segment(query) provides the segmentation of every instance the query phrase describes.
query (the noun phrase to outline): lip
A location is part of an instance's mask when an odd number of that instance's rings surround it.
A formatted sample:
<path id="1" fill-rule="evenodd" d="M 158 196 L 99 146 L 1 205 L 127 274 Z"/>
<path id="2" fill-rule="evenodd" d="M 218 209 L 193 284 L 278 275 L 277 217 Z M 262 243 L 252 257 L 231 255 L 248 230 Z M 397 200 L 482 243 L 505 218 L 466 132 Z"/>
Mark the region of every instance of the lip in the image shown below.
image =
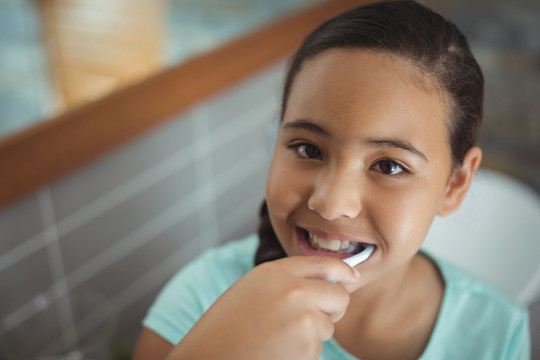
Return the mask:
<path id="1" fill-rule="evenodd" d="M 346 240 L 352 242 L 359 242 L 367 244 L 371 244 L 365 241 L 361 241 L 357 238 L 338 233 L 331 233 L 309 227 L 296 227 L 295 231 L 296 233 L 298 248 L 300 255 L 305 256 L 323 256 L 332 257 L 341 260 L 345 259 L 353 255 L 350 254 L 343 254 L 331 253 L 320 251 L 314 249 L 309 245 L 308 240 L 305 235 L 305 231 L 311 232 L 318 236 L 326 238 L 332 240 Z"/>

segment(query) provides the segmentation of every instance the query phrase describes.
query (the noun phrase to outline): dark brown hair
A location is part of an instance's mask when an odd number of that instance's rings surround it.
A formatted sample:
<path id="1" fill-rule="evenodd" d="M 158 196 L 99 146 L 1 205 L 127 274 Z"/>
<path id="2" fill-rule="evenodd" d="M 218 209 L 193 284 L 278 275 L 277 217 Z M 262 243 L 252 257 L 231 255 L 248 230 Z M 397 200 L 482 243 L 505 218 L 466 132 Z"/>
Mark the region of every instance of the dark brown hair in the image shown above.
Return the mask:
<path id="1" fill-rule="evenodd" d="M 413 1 L 404 0 L 374 3 L 350 10 L 326 22 L 320 26 L 307 37 L 292 59 L 285 81 L 282 99 L 281 119 L 283 119 L 292 85 L 304 62 L 330 49 L 337 48 L 363 49 L 391 54 L 407 61 L 413 65 L 423 74 L 436 81 L 437 85 L 447 93 L 451 103 L 448 136 L 454 165 L 462 163 L 466 152 L 475 144 L 480 123 L 482 118 L 484 82 L 482 72 L 471 52 L 467 40 L 456 26 L 428 8 Z M 278 241 L 270 223 L 266 202 L 262 202 L 261 217 L 258 230 L 260 243 L 255 260 L 256 264 L 286 256 Z"/>

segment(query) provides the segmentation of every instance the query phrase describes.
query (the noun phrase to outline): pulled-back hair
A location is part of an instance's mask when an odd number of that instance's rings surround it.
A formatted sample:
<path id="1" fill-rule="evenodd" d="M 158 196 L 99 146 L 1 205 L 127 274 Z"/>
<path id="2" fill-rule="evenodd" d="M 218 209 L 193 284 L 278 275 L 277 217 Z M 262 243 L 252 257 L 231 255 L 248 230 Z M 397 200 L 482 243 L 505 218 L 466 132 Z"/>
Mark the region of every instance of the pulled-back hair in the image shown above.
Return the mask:
<path id="1" fill-rule="evenodd" d="M 468 150 L 475 144 L 483 112 L 483 96 L 484 82 L 481 70 L 470 50 L 467 40 L 456 26 L 428 8 L 413 1 L 403 0 L 375 3 L 353 9 L 329 20 L 321 25 L 307 37 L 292 59 L 285 81 L 282 99 L 281 119 L 283 119 L 292 86 L 305 61 L 313 58 L 325 51 L 336 48 L 362 49 L 390 54 L 406 61 L 435 82 L 439 88 L 443 90 L 450 100 L 448 128 L 448 139 L 454 166 L 461 164 Z M 270 223 L 266 202 L 262 202 L 261 217 L 258 230 L 260 242 L 255 261 L 256 264 L 286 256 L 278 241 Z"/>

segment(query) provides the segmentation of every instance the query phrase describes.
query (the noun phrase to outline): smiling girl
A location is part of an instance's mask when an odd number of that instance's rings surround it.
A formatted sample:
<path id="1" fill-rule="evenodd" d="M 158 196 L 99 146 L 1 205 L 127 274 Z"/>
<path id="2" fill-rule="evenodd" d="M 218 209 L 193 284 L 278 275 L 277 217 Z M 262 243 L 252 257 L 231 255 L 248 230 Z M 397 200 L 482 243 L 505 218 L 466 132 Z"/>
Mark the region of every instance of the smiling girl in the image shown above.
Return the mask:
<path id="1" fill-rule="evenodd" d="M 307 38 L 291 62 L 284 88 L 280 126 L 267 183 L 266 200 L 262 207 L 259 234 L 207 252 L 172 278 L 151 308 L 136 349 L 135 359 L 529 359 L 529 332 L 527 311 L 470 275 L 419 250 L 435 216 L 443 216 L 456 211 L 465 196 L 481 160 L 481 150 L 474 145 L 482 115 L 483 77 L 465 39 L 455 26 L 428 9 L 410 0 L 375 4 L 351 10 L 321 25 Z M 352 268 L 340 260 L 358 253 L 371 244 L 375 249 L 366 261 Z"/>

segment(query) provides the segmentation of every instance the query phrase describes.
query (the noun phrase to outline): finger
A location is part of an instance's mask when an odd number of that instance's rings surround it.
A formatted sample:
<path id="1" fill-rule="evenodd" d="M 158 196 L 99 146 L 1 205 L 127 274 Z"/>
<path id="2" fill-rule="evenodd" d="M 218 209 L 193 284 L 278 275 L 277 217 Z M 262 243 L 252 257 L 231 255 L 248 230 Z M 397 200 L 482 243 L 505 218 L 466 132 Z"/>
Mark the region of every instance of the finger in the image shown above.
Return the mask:
<path id="1" fill-rule="evenodd" d="M 317 309 L 322 313 L 333 323 L 337 322 L 342 318 L 346 311 L 350 300 L 350 294 L 345 288 L 345 287 L 338 283 L 331 283 L 327 281 L 319 280 L 310 280 L 310 285 L 305 289 L 307 298 L 312 299 L 312 302 Z"/>
<path id="2" fill-rule="evenodd" d="M 335 329 L 334 324 L 328 316 L 319 310 L 313 309 L 309 311 L 303 311 L 301 316 L 294 319 L 299 322 L 293 327 L 296 333 L 300 333 L 303 335 L 298 338 L 304 340 L 304 344 L 300 345 L 309 353 L 317 353 L 317 348 L 307 349 L 317 344 L 328 340 L 333 336 Z"/>
<path id="3" fill-rule="evenodd" d="M 329 281 L 335 281 L 345 283 L 356 283 L 359 279 L 359 275 L 358 271 L 341 261 L 332 257 L 316 256 L 295 256 L 282 259 L 276 261 L 286 268 L 288 272 L 298 277 L 313 279 L 317 279 Z"/>
<path id="4" fill-rule="evenodd" d="M 335 331 L 334 321 L 326 314 L 322 313 L 323 312 L 318 312 L 317 316 L 317 334 L 318 338 L 322 343 L 332 338 Z"/>

